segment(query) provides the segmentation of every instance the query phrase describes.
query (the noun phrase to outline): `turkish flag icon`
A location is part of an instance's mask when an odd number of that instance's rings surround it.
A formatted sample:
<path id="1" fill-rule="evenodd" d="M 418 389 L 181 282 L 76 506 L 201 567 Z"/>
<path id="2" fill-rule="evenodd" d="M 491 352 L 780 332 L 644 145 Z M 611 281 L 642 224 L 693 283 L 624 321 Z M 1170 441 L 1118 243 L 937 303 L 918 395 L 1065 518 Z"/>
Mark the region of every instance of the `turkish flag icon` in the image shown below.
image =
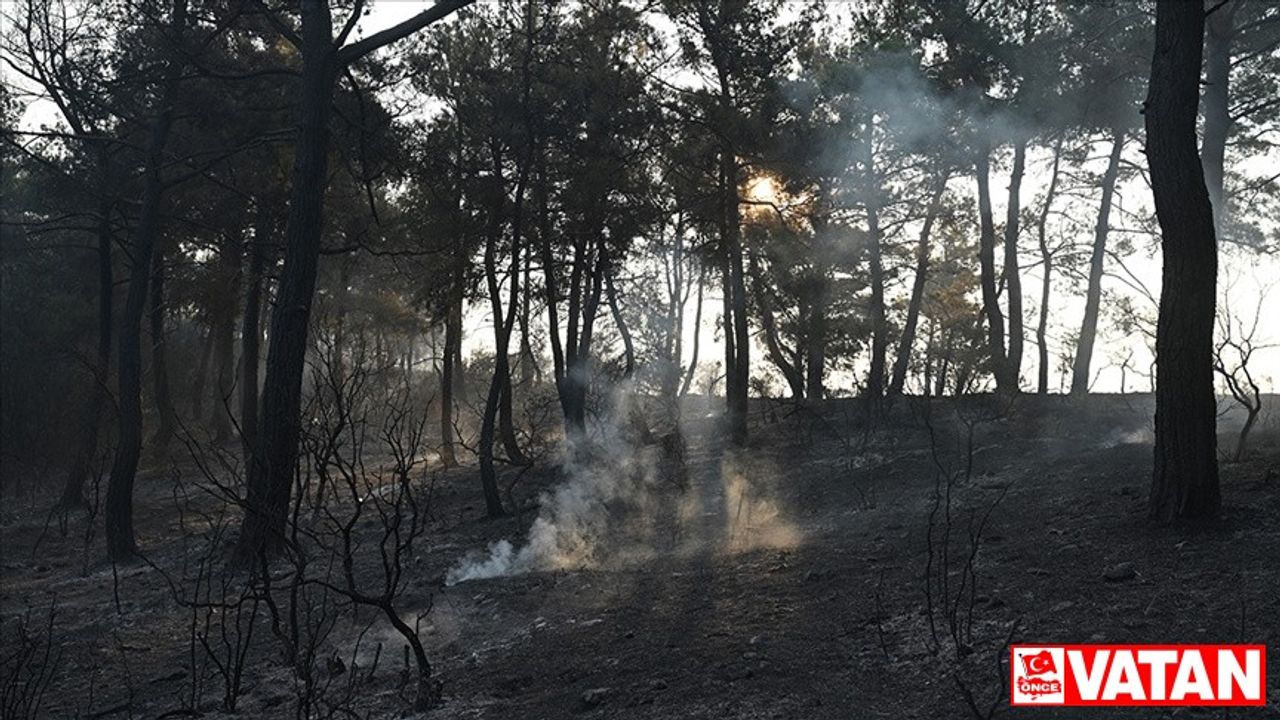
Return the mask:
<path id="1" fill-rule="evenodd" d="M 1027 677 L 1036 676 L 1057 672 L 1056 665 L 1052 656 L 1047 650 L 1034 654 L 1021 657 Z"/>

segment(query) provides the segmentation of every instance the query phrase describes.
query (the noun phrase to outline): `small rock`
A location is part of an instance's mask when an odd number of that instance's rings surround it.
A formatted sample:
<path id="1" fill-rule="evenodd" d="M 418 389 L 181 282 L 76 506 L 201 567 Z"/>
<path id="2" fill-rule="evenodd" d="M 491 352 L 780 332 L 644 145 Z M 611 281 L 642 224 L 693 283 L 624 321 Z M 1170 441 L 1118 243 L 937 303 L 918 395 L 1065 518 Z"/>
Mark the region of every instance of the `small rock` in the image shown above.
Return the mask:
<path id="1" fill-rule="evenodd" d="M 588 689 L 581 696 L 581 702 L 584 707 L 589 708 L 594 708 L 605 702 L 612 694 L 612 688 L 606 687 Z"/>
<path id="2" fill-rule="evenodd" d="M 1137 576 L 1133 562 L 1122 562 L 1105 568 L 1103 572 L 1103 578 L 1109 582 L 1120 582 L 1130 580 Z"/>
<path id="3" fill-rule="evenodd" d="M 1057 603 L 1050 608 L 1050 613 L 1058 613 L 1069 609 L 1075 606 L 1075 603 L 1071 601 L 1063 601 L 1058 603 Z"/>

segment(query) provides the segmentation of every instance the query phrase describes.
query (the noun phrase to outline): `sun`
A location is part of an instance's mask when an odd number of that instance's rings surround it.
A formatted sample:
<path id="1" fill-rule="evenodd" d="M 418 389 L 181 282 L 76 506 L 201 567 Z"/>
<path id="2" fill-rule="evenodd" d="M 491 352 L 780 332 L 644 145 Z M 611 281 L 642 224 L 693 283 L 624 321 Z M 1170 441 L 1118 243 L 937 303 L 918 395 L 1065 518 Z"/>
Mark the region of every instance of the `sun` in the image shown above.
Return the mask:
<path id="1" fill-rule="evenodd" d="M 747 189 L 747 199 L 752 202 L 778 204 L 780 198 L 781 190 L 776 179 L 768 175 L 760 175 L 750 180 Z"/>

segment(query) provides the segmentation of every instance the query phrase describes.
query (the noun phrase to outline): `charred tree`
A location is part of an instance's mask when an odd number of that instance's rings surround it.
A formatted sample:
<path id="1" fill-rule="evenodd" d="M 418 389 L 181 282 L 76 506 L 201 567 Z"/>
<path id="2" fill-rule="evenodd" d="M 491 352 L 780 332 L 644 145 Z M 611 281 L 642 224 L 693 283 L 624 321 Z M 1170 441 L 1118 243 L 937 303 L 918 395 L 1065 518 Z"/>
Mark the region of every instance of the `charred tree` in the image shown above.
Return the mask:
<path id="1" fill-rule="evenodd" d="M 462 307 L 465 288 L 465 269 L 460 262 L 452 274 L 449 305 L 446 311 L 444 343 L 441 376 L 441 415 L 440 419 L 441 439 L 441 461 L 447 468 L 456 466 L 454 415 L 455 393 L 458 385 L 457 376 L 461 370 L 459 361 L 462 336 Z"/>
<path id="2" fill-rule="evenodd" d="M 260 421 L 259 448 L 249 470 L 245 513 L 236 554 L 243 563 L 283 545 L 300 431 L 301 389 L 322 232 L 330 134 L 329 125 L 337 76 L 344 68 L 379 48 L 404 38 L 467 4 L 469 0 L 442 0 L 424 11 L 396 25 L 343 46 L 356 21 L 353 15 L 335 40 L 329 4 L 321 0 L 301 0 L 302 33 L 295 34 L 278 18 L 272 19 L 302 56 L 301 74 L 297 88 L 297 118 L 289 206 L 284 243 L 284 261 L 272 317 Z"/>
<path id="3" fill-rule="evenodd" d="M 208 393 L 206 387 L 209 365 L 213 350 L 214 335 L 211 326 L 204 329 L 203 338 L 200 344 L 199 359 L 190 385 L 190 413 L 193 418 L 203 418 L 205 398 Z"/>
<path id="4" fill-rule="evenodd" d="M 1060 135 L 1054 146 L 1054 159 L 1049 183 L 1044 201 L 1037 222 L 1037 241 L 1042 261 L 1042 280 L 1039 315 L 1036 333 L 1038 352 L 1038 366 L 1037 393 L 1043 395 L 1048 393 L 1050 366 L 1047 338 L 1047 327 L 1052 284 L 1054 254 L 1049 247 L 1047 237 L 1047 227 L 1048 219 L 1057 191 L 1060 174 L 1060 165 L 1062 154 L 1062 139 Z"/>
<path id="5" fill-rule="evenodd" d="M 1157 5 L 1154 52 L 1148 94 L 1144 107 L 1148 158 L 1155 204 L 1162 235 L 1162 286 L 1156 344 L 1156 402 L 1154 465 L 1149 507 L 1151 517 L 1159 522 L 1212 517 L 1220 510 L 1217 457 L 1216 402 L 1213 385 L 1217 250 L 1212 207 L 1197 149 L 1196 127 L 1205 19 L 1202 3 L 1161 0 Z"/>
<path id="6" fill-rule="evenodd" d="M 979 253 L 983 311 L 987 321 L 988 348 L 998 391 L 1002 393 L 1013 393 L 1016 389 L 1016 378 L 1010 376 L 1004 342 L 1004 317 L 999 304 L 995 265 L 995 233 L 989 183 L 990 168 L 989 147 L 983 147 L 978 152 L 975 162 L 977 181 L 980 228 L 980 238 Z"/>
<path id="7" fill-rule="evenodd" d="M 273 231 L 271 218 L 267 210 L 259 209 L 253 236 L 248 244 L 248 258 L 245 299 L 241 328 L 240 428 L 246 467 L 251 464 L 258 438 L 259 382 L 260 349 L 262 340 L 261 315 L 263 288 L 269 245 Z"/>
<path id="8" fill-rule="evenodd" d="M 243 560 L 251 560 L 260 552 L 277 550 L 284 540 L 300 427 L 302 373 L 319 256 L 328 163 L 329 122 L 336 71 L 333 55 L 331 18 L 327 3 L 317 0 L 302 2 L 302 74 L 298 89 L 298 117 L 292 173 L 292 184 L 284 242 L 284 262 L 272 316 L 257 449 L 247 484 L 247 506 L 237 552 Z"/>
<path id="9" fill-rule="evenodd" d="M 888 342 L 888 330 L 885 300 L 885 273 L 880 222 L 879 195 L 881 191 L 876 172 L 873 142 L 873 125 L 869 120 L 864 141 L 866 184 L 866 213 L 868 228 L 871 324 L 872 328 L 870 365 L 867 392 L 869 406 L 874 413 L 881 408 L 885 391 L 886 361 Z"/>
<path id="10" fill-rule="evenodd" d="M 747 302 L 740 217 L 739 170 L 736 153 L 731 142 L 726 140 L 721 149 L 721 162 L 723 217 L 721 229 L 727 276 L 726 288 L 728 292 L 727 307 L 730 314 L 727 318 L 726 336 L 732 331 L 732 365 L 726 368 L 726 393 L 727 417 L 730 440 L 735 444 L 744 444 L 748 438 L 747 423 L 750 365 L 750 343 L 747 313 Z M 721 81 L 723 95 L 728 98 L 728 85 L 726 78 Z"/>
<path id="11" fill-rule="evenodd" d="M 172 402 L 167 357 L 166 324 L 166 272 L 163 254 L 156 251 L 153 260 L 153 275 L 151 280 L 149 317 L 150 333 L 152 344 L 152 374 L 154 399 L 159 423 L 151 441 L 153 448 L 157 455 L 163 456 L 172 440 L 176 425 L 176 414 Z"/>
<path id="12" fill-rule="evenodd" d="M 816 213 L 812 219 L 814 252 L 810 278 L 809 307 L 805 337 L 806 348 L 805 369 L 805 397 L 814 401 L 822 400 L 825 395 L 824 385 L 828 328 L 828 312 L 831 281 L 827 253 L 831 239 L 829 233 L 831 232 L 828 217 Z"/>
<path id="13" fill-rule="evenodd" d="M 1205 55 L 1204 62 L 1205 81 L 1202 99 L 1204 120 L 1201 154 L 1206 184 L 1214 214 L 1216 232 L 1221 235 L 1227 213 L 1224 185 L 1225 150 L 1232 123 L 1229 103 L 1233 40 L 1236 32 L 1234 19 L 1242 0 L 1228 0 L 1213 8 L 1206 21 Z"/>
<path id="14" fill-rule="evenodd" d="M 1018 243 L 1020 231 L 1020 198 L 1022 182 L 1024 176 L 1027 139 L 1020 135 L 1014 143 L 1013 166 L 1011 170 L 1004 237 L 1004 282 L 1007 293 L 1008 325 L 1008 338 L 1006 362 L 1006 371 L 1014 393 L 1019 387 L 1024 343 L 1023 300 L 1018 253 Z"/>
<path id="15" fill-rule="evenodd" d="M 751 274 L 754 280 L 752 289 L 754 294 L 764 342 L 770 361 L 779 369 L 787 383 L 795 401 L 802 402 L 805 398 L 805 376 L 802 357 L 798 351 L 786 346 L 779 335 L 773 307 L 773 300 L 764 275 L 754 257 L 750 261 Z"/>
<path id="16" fill-rule="evenodd" d="M 111 360 L 113 325 L 113 248 L 114 239 L 110 216 L 114 206 L 113 198 L 107 192 L 109 174 L 104 154 L 100 166 L 103 173 L 103 193 L 100 197 L 96 229 L 97 239 L 96 253 L 98 282 L 98 333 L 91 393 L 81 423 L 81 434 L 64 485 L 58 506 L 65 511 L 85 504 L 84 489 L 98 451 L 103 409 L 109 398 L 108 382 Z"/>
<path id="17" fill-rule="evenodd" d="M 629 380 L 634 373 L 636 359 L 633 339 L 620 306 L 613 276 L 616 271 L 610 263 L 605 269 L 603 281 L 612 319 L 623 343 L 623 353 L 624 367 L 623 380 Z"/>
<path id="18" fill-rule="evenodd" d="M 187 0 L 174 0 L 169 25 L 171 48 L 166 48 L 161 86 L 146 148 L 144 184 L 139 219 L 132 238 L 130 273 L 125 308 L 121 319 L 118 359 L 119 442 L 108 483 L 104 510 L 107 551 L 113 561 L 126 561 L 137 553 L 133 521 L 133 488 L 142 447 L 143 421 L 141 402 L 142 369 L 141 364 L 141 323 L 148 297 L 148 285 L 152 270 L 152 257 L 159 226 L 159 208 L 164 186 L 162 174 L 165 150 L 173 123 L 177 91 L 184 64 L 184 52 L 180 47 L 187 23 Z"/>
<path id="19" fill-rule="evenodd" d="M 1125 131 L 1117 127 L 1113 132 L 1112 149 L 1102 183 L 1102 194 L 1091 255 L 1088 280 L 1085 311 L 1073 366 L 1071 394 L 1082 394 L 1088 392 L 1091 378 L 1090 365 L 1096 338 L 1101 296 L 1101 283 L 1105 262 L 1110 213 L 1125 140 Z"/>
<path id="20" fill-rule="evenodd" d="M 945 171 L 939 177 L 935 188 L 930 198 L 916 250 L 916 261 L 911 295 L 894 365 L 888 393 L 891 398 L 902 394 L 908 369 L 928 279 L 932 229 L 939 213 L 949 174 Z M 928 383 L 926 379 L 926 391 Z"/>
<path id="21" fill-rule="evenodd" d="M 494 450 L 501 401 L 505 382 L 509 391 L 509 343 L 518 314 L 519 280 L 519 237 L 513 237 L 510 250 L 509 299 L 507 310 L 504 314 L 497 264 L 498 243 L 503 227 L 502 210 L 506 192 L 501 186 L 502 155 L 494 149 L 494 178 L 498 186 L 494 199 L 495 205 L 490 211 L 490 225 L 486 240 L 484 255 L 484 268 L 495 332 L 495 351 L 494 368 L 483 411 L 479 445 L 480 474 L 487 515 L 490 519 L 506 515 L 498 489 Z M 518 199 L 524 191 L 522 186 L 516 195 Z"/>
<path id="22" fill-rule="evenodd" d="M 213 362 L 216 392 L 210 418 L 216 444 L 225 444 L 231 440 L 232 428 L 231 417 L 236 380 L 235 353 L 235 336 L 238 311 L 239 281 L 243 244 L 228 236 L 224 236 L 218 252 L 218 281 L 213 326 Z"/>

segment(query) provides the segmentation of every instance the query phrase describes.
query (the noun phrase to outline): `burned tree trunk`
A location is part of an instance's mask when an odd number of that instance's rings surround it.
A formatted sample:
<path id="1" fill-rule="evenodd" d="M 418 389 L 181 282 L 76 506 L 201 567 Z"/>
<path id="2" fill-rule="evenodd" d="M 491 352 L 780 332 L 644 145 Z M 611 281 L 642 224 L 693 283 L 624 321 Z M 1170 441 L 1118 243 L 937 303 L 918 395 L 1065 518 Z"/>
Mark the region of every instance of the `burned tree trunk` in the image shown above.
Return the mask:
<path id="1" fill-rule="evenodd" d="M 888 335 L 885 301 L 885 275 L 878 208 L 872 203 L 867 206 L 867 215 L 869 232 L 871 299 L 870 308 L 872 325 L 871 354 L 868 384 L 868 400 L 873 410 L 881 408 L 885 387 L 885 376 Z"/>
<path id="2" fill-rule="evenodd" d="M 1103 178 L 1101 200 L 1091 257 L 1086 296 L 1086 306 L 1073 368 L 1071 394 L 1082 394 L 1088 392 L 1090 381 L 1090 365 L 1096 338 L 1101 296 L 1101 283 L 1104 267 L 1111 206 L 1119 170 L 1120 160 L 1125 141 L 1125 130 L 1118 128 L 1113 131 L 1113 143 L 1108 165 Z"/>
<path id="3" fill-rule="evenodd" d="M 90 474 L 99 445 L 102 412 L 108 398 L 108 382 L 112 344 L 113 314 L 113 282 L 112 247 L 114 240 L 109 217 L 115 204 L 105 191 L 101 197 L 98 209 L 97 241 L 98 301 L 98 334 L 93 377 L 94 385 L 84 411 L 79 442 L 66 478 L 58 506 L 65 511 L 85 504 L 84 486 Z M 105 160 L 103 161 L 104 192 L 108 184 Z"/>
<path id="4" fill-rule="evenodd" d="M 1212 208 L 1196 144 L 1197 105 L 1205 23 L 1202 3 L 1162 0 L 1157 5 L 1154 52 L 1148 95 L 1144 105 L 1148 157 L 1154 198 L 1162 235 L 1162 286 L 1156 344 L 1156 401 L 1154 467 L 1149 506 L 1151 518 L 1161 522 L 1215 516 L 1220 508 L 1216 432 L 1216 407 L 1213 383 L 1213 343 L 1216 292 L 1217 250 Z"/>
<path id="5" fill-rule="evenodd" d="M 441 461 L 447 468 L 456 466 L 454 415 L 455 391 L 457 383 L 456 375 L 461 370 L 457 361 L 462 339 L 462 308 L 465 277 L 463 268 L 460 264 L 454 271 L 452 280 L 451 297 L 445 320 L 445 340 L 444 344 L 441 377 Z"/>
<path id="6" fill-rule="evenodd" d="M 683 398 L 688 392 L 696 373 L 700 350 L 700 329 L 702 325 L 702 320 L 704 300 L 706 265 L 699 267 L 699 274 L 696 281 L 697 287 L 694 316 L 694 325 L 695 331 L 691 340 L 691 352 L 690 361 L 680 385 L 679 396 Z"/>
<path id="7" fill-rule="evenodd" d="M 989 183 L 990 167 L 989 148 L 985 147 L 978 151 L 975 163 L 977 180 L 980 226 L 980 238 L 979 255 L 983 310 L 987 320 L 988 347 L 998 391 L 1011 394 L 1016 388 L 1016 379 L 1009 375 L 1004 340 L 1004 317 L 999 304 L 995 266 L 995 233 Z"/>
<path id="8" fill-rule="evenodd" d="M 940 211 L 942 198 L 945 192 L 949 173 L 944 172 L 939 178 L 935 189 L 930 200 L 916 250 L 916 262 L 912 290 L 909 301 L 907 313 L 893 369 L 888 393 L 891 398 L 902 394 L 913 348 L 928 277 L 931 235 L 937 216 Z M 926 379 L 926 392 L 928 383 Z"/>
<path id="9" fill-rule="evenodd" d="M 1221 236 L 1227 211 L 1224 189 L 1225 150 L 1232 123 L 1229 107 L 1231 63 L 1231 48 L 1235 32 L 1235 16 L 1241 0 L 1229 0 L 1208 15 L 1205 48 L 1203 107 L 1204 121 L 1201 154 L 1206 184 L 1214 214 L 1216 232 Z"/>
<path id="10" fill-rule="evenodd" d="M 486 242 L 484 258 L 484 265 L 495 330 L 495 364 L 483 412 L 479 444 L 480 475 L 487 516 L 493 519 L 506 514 L 498 489 L 494 452 L 500 403 L 503 390 L 503 376 L 509 372 L 506 360 L 509 350 L 509 340 L 516 320 L 519 264 L 518 242 L 512 241 L 511 279 L 511 296 L 508 310 L 504 316 L 496 260 L 498 236 L 501 228 L 500 208 L 494 208 L 494 217 Z M 496 159 L 495 166 L 500 166 L 501 161 Z"/>
<path id="11" fill-rule="evenodd" d="M 1043 395 L 1048 394 L 1049 372 L 1049 356 L 1047 344 L 1047 326 L 1052 285 L 1053 255 L 1049 248 L 1047 238 L 1047 222 L 1058 187 L 1062 149 L 1062 139 L 1060 136 L 1054 147 L 1054 158 L 1049 185 L 1047 189 L 1043 207 L 1040 212 L 1037 225 L 1038 245 L 1042 260 L 1043 273 L 1039 315 L 1036 333 L 1038 352 L 1038 374 L 1037 393 Z"/>
<path id="12" fill-rule="evenodd" d="M 206 385 L 210 360 L 212 356 L 214 336 L 211 325 L 204 330 L 204 337 L 200 344 L 200 354 L 190 387 L 190 415 L 194 418 L 202 418 L 204 411 L 204 402 L 208 393 Z"/>
<path id="13" fill-rule="evenodd" d="M 770 359 L 783 375 L 795 401 L 802 402 L 805 398 L 805 378 L 802 358 L 799 352 L 785 346 L 777 329 L 770 289 L 766 286 L 763 273 L 753 257 L 750 264 L 751 274 L 755 280 L 753 288 L 766 349 Z"/>
<path id="14" fill-rule="evenodd" d="M 133 523 L 133 488 L 142 446 L 143 422 L 141 403 L 141 322 L 147 301 L 153 251 L 159 224 L 159 207 L 163 190 L 162 166 L 175 112 L 173 107 L 182 66 L 182 51 L 177 47 L 169 49 L 156 115 L 152 122 L 146 151 L 145 176 L 139 220 L 133 236 L 131 271 L 124 312 L 121 320 L 118 362 L 119 443 L 109 479 L 104 510 L 106 543 L 109 557 L 115 561 L 127 560 L 137 552 Z M 179 42 L 186 25 L 187 6 L 185 0 L 174 0 L 171 20 L 174 42 Z"/>
<path id="15" fill-rule="evenodd" d="M 231 423 L 236 372 L 235 361 L 235 331 L 239 292 L 238 283 L 243 244 L 225 236 L 218 252 L 218 292 L 214 300 L 216 306 L 212 331 L 214 335 L 213 354 L 216 394 L 210 418 L 216 444 L 225 444 L 231 440 L 232 430 Z"/>
<path id="16" fill-rule="evenodd" d="M 261 337 L 261 313 L 263 285 L 268 247 L 272 233 L 272 221 L 265 210 L 260 209 L 257 224 L 248 249 L 249 254 L 245 301 L 241 331 L 242 341 L 240 409 L 240 427 L 242 438 L 244 460 L 247 468 L 252 461 L 257 443 L 258 431 L 259 375 Z"/>
<path id="17" fill-rule="evenodd" d="M 510 461 L 519 464 L 526 464 L 528 461 L 520 447 L 515 428 L 513 403 L 514 399 L 512 386 L 510 356 L 508 355 L 499 360 L 500 370 L 498 376 L 501 386 L 498 414 L 498 427 L 505 454 Z M 512 303 L 517 302 L 516 298 L 512 297 Z"/>
<path id="18" fill-rule="evenodd" d="M 614 282 L 613 274 L 614 270 L 612 264 L 608 264 L 605 270 L 603 279 L 611 316 L 618 331 L 624 347 L 624 371 L 623 378 L 628 381 L 633 375 L 635 368 L 635 349 L 632 336 L 621 310 Z"/>
<path id="19" fill-rule="evenodd" d="M 830 274 L 827 250 L 830 242 L 828 218 L 816 214 L 811 220 L 814 229 L 813 238 L 814 251 L 811 263 L 811 288 L 809 296 L 809 309 L 805 331 L 805 397 L 813 401 L 821 401 L 825 395 L 824 387 L 828 325 L 828 310 L 830 298 Z"/>
<path id="20" fill-rule="evenodd" d="M 743 445 L 747 439 L 747 422 L 750 369 L 750 348 L 743 250 L 741 239 L 739 184 L 739 171 L 736 154 L 727 142 L 721 150 L 721 175 L 723 179 L 723 206 L 722 236 L 727 274 L 726 288 L 728 292 L 727 308 L 731 315 L 727 318 L 726 337 L 731 331 L 733 338 L 732 346 L 733 358 L 732 367 L 727 367 L 726 386 L 727 417 L 730 439 L 734 444 Z"/>
<path id="21" fill-rule="evenodd" d="M 303 59 L 291 190 L 284 242 L 285 259 L 272 316 L 257 451 L 249 473 L 246 511 L 237 552 L 242 561 L 251 560 L 264 551 L 272 551 L 283 545 L 299 438 L 302 376 L 319 257 L 328 162 L 329 122 L 336 71 L 332 50 L 332 25 L 327 3 L 304 2 L 302 14 Z"/>
<path id="22" fill-rule="evenodd" d="M 295 141 L 288 216 L 285 234 L 285 258 L 272 317 L 261 413 L 259 448 L 249 470 L 246 510 L 235 554 L 242 564 L 283 545 L 300 431 L 301 391 L 310 317 L 319 259 L 327 175 L 330 118 L 336 80 L 342 68 L 378 48 L 393 43 L 434 22 L 466 4 L 469 0 L 444 0 L 400 23 L 341 48 L 335 47 L 329 3 L 318 0 L 301 1 L 302 27 L 297 47 L 303 59 L 298 87 L 297 132 Z"/>
<path id="23" fill-rule="evenodd" d="M 1011 171 L 1004 238 L 1004 277 L 1008 298 L 1008 347 L 1006 361 L 1006 370 L 1014 393 L 1019 387 L 1024 341 L 1023 302 L 1018 254 L 1018 243 L 1020 231 L 1020 192 L 1025 169 L 1026 138 L 1020 136 L 1014 144 L 1013 166 Z"/>
<path id="24" fill-rule="evenodd" d="M 153 273 L 150 290 L 149 324 L 152 343 L 152 362 L 153 390 L 159 425 L 151 440 L 156 454 L 163 455 L 172 439 L 176 424 L 176 415 L 172 402 L 167 361 L 165 284 L 166 278 L 163 254 L 156 252 L 153 259 Z"/>

